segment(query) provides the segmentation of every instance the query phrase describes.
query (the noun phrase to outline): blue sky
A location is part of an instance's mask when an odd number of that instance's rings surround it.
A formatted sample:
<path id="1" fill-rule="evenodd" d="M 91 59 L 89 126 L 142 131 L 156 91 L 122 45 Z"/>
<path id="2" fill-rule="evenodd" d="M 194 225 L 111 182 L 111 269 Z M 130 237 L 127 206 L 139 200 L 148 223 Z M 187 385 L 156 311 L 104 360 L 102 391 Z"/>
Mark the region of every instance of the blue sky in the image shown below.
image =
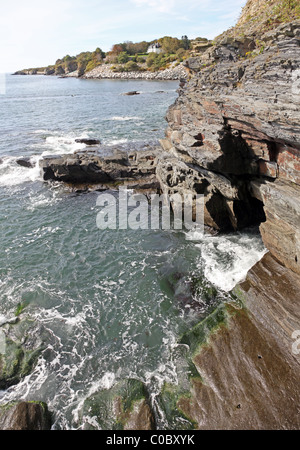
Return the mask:
<path id="1" fill-rule="evenodd" d="M 97 47 L 101 47 L 105 51 L 109 51 L 113 44 L 128 40 L 135 42 L 143 40 L 149 41 L 167 35 L 180 38 L 183 34 L 193 39 L 198 36 L 212 38 L 234 25 L 246 0 L 135 0 L 14 0 L 10 0 L 2 3 L 0 21 L 0 45 L 1 51 L 0 72 L 11 72 L 19 69 L 31 67 L 44 66 L 54 63 L 56 59 L 67 54 L 76 55 L 82 51 L 93 50 Z"/>

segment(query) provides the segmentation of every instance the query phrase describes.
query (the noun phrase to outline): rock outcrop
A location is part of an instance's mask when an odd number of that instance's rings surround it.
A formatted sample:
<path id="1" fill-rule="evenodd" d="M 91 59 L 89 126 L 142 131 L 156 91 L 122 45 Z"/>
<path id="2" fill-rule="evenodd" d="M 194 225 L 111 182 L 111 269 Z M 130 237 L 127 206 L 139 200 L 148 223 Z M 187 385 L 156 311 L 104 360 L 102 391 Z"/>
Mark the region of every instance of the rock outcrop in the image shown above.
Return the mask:
<path id="1" fill-rule="evenodd" d="M 155 429 L 155 424 L 154 415 L 150 406 L 147 392 L 145 386 L 141 381 L 134 379 L 126 379 L 114 385 L 112 388 L 100 391 L 85 400 L 82 413 L 83 429 L 90 429 L 113 430 L 151 430 Z"/>
<path id="2" fill-rule="evenodd" d="M 34 322 L 27 318 L 20 319 L 18 316 L 6 319 L 0 323 L 0 336 L 2 345 L 0 349 L 0 391 L 18 383 L 25 377 L 31 373 L 36 365 L 39 357 L 43 348 L 42 332 Z M 4 347 L 2 352 L 2 346 Z"/>
<path id="3" fill-rule="evenodd" d="M 45 403 L 41 402 L 29 402 L 22 401 L 18 402 L 13 402 L 0 406 L 0 430 L 49 430 L 51 429 L 51 416 Z"/>
<path id="4" fill-rule="evenodd" d="M 128 152 L 116 151 L 112 156 L 101 156 L 95 152 L 80 152 L 76 154 L 44 157 L 40 162 L 44 180 L 51 180 L 67 182 L 81 189 L 85 187 L 91 189 L 98 189 L 100 184 L 101 190 L 126 182 L 130 188 L 159 190 L 159 184 L 155 175 L 158 156 L 161 150 L 156 148 L 151 150 L 138 152 Z"/>
<path id="5" fill-rule="evenodd" d="M 181 342 L 190 346 L 191 358 L 196 370 L 190 380 L 190 389 L 175 395 L 177 407 L 177 417 L 182 416 L 197 429 L 298 429 L 300 424 L 299 414 L 300 398 L 298 384 L 300 364 L 299 357 L 292 351 L 296 341 L 292 337 L 293 331 L 299 327 L 300 311 L 298 304 L 298 295 L 300 287 L 300 277 L 284 267 L 273 258 L 269 253 L 249 272 L 247 280 L 234 290 L 235 294 L 241 301 L 241 307 L 229 303 L 215 312 L 184 335 Z M 162 394 L 162 408 L 165 393 L 166 387 Z"/>
<path id="6" fill-rule="evenodd" d="M 262 35 L 260 40 L 267 45 L 260 54 L 247 57 L 243 47 L 244 43 L 222 43 L 207 50 L 205 57 L 212 65 L 203 68 L 203 57 L 191 59 L 188 64 L 193 75 L 185 88 L 180 90 L 179 98 L 169 111 L 167 117 L 169 126 L 162 144 L 170 156 L 158 163 L 158 175 L 164 192 L 186 189 L 205 195 L 207 225 L 220 229 L 231 227 L 238 228 L 256 222 L 261 223 L 262 236 L 266 245 L 280 261 L 300 274 L 299 249 L 296 244 L 299 239 L 300 149 L 300 20 L 280 26 Z"/>
<path id="7" fill-rule="evenodd" d="M 251 269 L 245 282 L 236 287 L 233 293 L 233 301 L 219 307 L 182 338 L 181 343 L 188 346 L 193 368 L 189 380 L 176 387 L 164 386 L 159 403 L 164 411 L 165 398 L 173 398 L 179 422 L 198 429 L 299 429 L 300 396 L 297 388 L 300 371 L 300 361 L 296 338 L 300 333 L 300 312 L 299 303 L 300 281 L 300 202 L 300 33 L 299 6 L 294 2 L 249 0 L 236 27 L 216 38 L 214 44 L 187 61 L 191 79 L 179 92 L 179 97 L 167 114 L 168 126 L 166 137 L 161 143 L 168 155 L 158 162 L 157 175 L 164 193 L 187 192 L 205 194 L 205 224 L 217 229 L 241 228 L 256 221 L 260 226 L 261 235 L 269 253 Z M 169 421 L 170 428 L 177 421 Z"/>
<path id="8" fill-rule="evenodd" d="M 96 139 L 88 138 L 78 138 L 74 140 L 77 143 L 81 143 L 90 146 L 98 145 L 100 144 L 100 140 Z"/>
<path id="9" fill-rule="evenodd" d="M 16 161 L 17 164 L 23 167 L 29 168 L 33 168 L 34 166 L 29 157 L 24 157 L 22 158 L 18 158 Z"/>

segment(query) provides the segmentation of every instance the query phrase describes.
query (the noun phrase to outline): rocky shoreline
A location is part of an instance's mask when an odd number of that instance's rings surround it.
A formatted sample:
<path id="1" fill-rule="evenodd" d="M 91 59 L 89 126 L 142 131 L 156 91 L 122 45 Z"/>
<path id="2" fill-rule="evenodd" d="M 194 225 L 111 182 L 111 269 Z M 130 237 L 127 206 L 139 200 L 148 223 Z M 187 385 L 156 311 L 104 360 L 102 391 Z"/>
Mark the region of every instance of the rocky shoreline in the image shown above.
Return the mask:
<path id="1" fill-rule="evenodd" d="M 112 66 L 108 66 L 104 65 L 100 66 L 85 74 L 82 78 L 87 79 L 120 79 L 143 80 L 163 80 L 167 81 L 172 80 L 179 80 L 188 78 L 188 72 L 185 66 L 182 63 L 176 66 L 173 64 L 169 68 L 153 72 L 148 71 L 128 72 L 116 72 L 111 69 Z"/>
<path id="2" fill-rule="evenodd" d="M 238 230 L 252 224 L 259 224 L 262 237 L 268 252 L 249 272 L 245 281 L 234 288 L 229 298 L 206 318 L 182 336 L 180 341 L 187 350 L 177 371 L 183 374 L 176 385 L 165 383 L 158 400 L 159 407 L 164 413 L 170 429 L 275 429 L 300 429 L 300 397 L 298 386 L 300 371 L 299 350 L 293 337 L 300 328 L 299 294 L 300 290 L 300 98 L 299 94 L 300 66 L 300 20 L 275 25 L 269 30 L 255 28 L 254 35 L 239 33 L 239 25 L 245 23 L 244 15 L 253 9 L 255 16 L 259 16 L 255 0 L 249 0 L 233 34 L 221 36 L 213 46 L 187 62 L 191 78 L 179 91 L 179 97 L 167 113 L 168 127 L 162 148 L 143 153 L 118 153 L 101 159 L 96 152 L 46 158 L 40 162 L 44 179 L 69 183 L 76 189 L 106 189 L 121 182 L 130 183 L 138 189 L 151 179 L 150 187 L 168 194 L 181 193 L 203 194 L 205 199 L 205 225 L 219 231 Z M 102 429 L 153 429 L 156 425 L 145 387 L 136 380 L 127 380 L 111 389 L 99 392 L 85 402 L 84 411 L 92 412 Z"/>
<path id="3" fill-rule="evenodd" d="M 188 77 L 188 73 L 187 69 L 183 63 L 178 64 L 172 63 L 169 68 L 163 70 L 153 71 L 149 71 L 145 69 L 140 71 L 126 72 L 117 72 L 111 68 L 115 67 L 111 64 L 103 64 L 88 72 L 81 76 L 80 77 L 78 71 L 58 75 L 54 73 L 49 73 L 46 71 L 39 72 L 34 70 L 24 71 L 18 71 L 13 75 L 36 75 L 57 76 L 60 78 L 71 78 L 94 79 L 113 79 L 136 80 L 160 80 L 164 81 L 181 80 L 186 80 Z"/>

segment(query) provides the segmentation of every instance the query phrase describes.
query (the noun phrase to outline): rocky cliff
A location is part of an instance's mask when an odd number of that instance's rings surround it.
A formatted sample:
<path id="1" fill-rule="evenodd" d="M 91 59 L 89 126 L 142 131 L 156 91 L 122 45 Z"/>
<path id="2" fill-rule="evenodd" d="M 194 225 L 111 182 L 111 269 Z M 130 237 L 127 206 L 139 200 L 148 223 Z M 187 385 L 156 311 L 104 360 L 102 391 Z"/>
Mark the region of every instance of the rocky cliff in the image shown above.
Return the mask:
<path id="1" fill-rule="evenodd" d="M 167 154 L 158 164 L 157 176 L 165 193 L 184 192 L 205 194 L 205 223 L 218 230 L 239 229 L 254 223 L 260 224 L 261 235 L 269 253 L 249 273 L 246 281 L 234 290 L 241 303 L 240 309 L 228 305 L 220 323 L 215 324 L 209 336 L 203 344 L 198 338 L 207 332 L 207 323 L 199 324 L 184 341 L 193 349 L 192 358 L 198 374 L 191 382 L 189 393 L 177 398 L 177 408 L 198 428 L 241 428 L 260 429 L 298 428 L 300 399 L 297 390 L 300 361 L 293 337 L 300 328 L 299 292 L 300 288 L 300 33 L 299 7 L 297 2 L 249 0 L 236 27 L 221 35 L 199 55 L 189 59 L 187 65 L 191 75 L 188 83 L 179 90 L 179 97 L 167 114 L 168 128 L 162 145 Z"/>
<path id="2" fill-rule="evenodd" d="M 158 172 L 164 190 L 168 192 L 190 190 L 205 195 L 206 210 L 205 215 L 206 224 L 218 229 L 239 228 L 252 223 L 261 222 L 261 231 L 265 244 L 282 263 L 296 272 L 300 272 L 299 226 L 300 212 L 299 208 L 300 176 L 300 51 L 300 20 L 279 26 L 259 37 L 266 47 L 258 53 L 245 51 L 245 43 L 251 48 L 247 37 L 243 41 L 228 39 L 208 50 L 205 56 L 192 58 L 187 62 L 192 76 L 185 88 L 180 90 L 179 98 L 169 111 L 167 118 L 169 125 L 163 145 L 170 155 L 161 161 Z M 212 64 L 203 66 L 203 57 Z M 184 172 L 184 178 L 177 175 Z"/>

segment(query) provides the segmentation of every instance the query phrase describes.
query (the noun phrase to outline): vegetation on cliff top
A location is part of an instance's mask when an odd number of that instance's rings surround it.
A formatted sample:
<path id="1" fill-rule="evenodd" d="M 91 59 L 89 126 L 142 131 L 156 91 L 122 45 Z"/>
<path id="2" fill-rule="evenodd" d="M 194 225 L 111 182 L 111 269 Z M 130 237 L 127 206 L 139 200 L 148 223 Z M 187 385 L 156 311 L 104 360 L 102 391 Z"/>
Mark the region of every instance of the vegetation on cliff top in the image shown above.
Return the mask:
<path id="1" fill-rule="evenodd" d="M 294 20 L 300 19 L 300 4 L 299 0 L 248 0 L 242 11 L 238 21 L 236 25 L 215 38 L 215 42 L 217 43 L 226 37 L 233 37 L 241 39 L 255 36 L 258 38 L 263 34 L 277 27 L 282 23 L 290 22 Z"/>
<path id="2" fill-rule="evenodd" d="M 176 61 L 181 62 L 190 55 L 191 42 L 186 35 L 180 39 L 168 36 L 165 36 L 156 40 L 150 42 L 144 41 L 134 43 L 130 41 L 113 45 L 110 51 L 106 53 L 102 51 L 98 46 L 94 52 L 86 51 L 74 56 L 67 55 L 62 58 L 57 60 L 55 64 L 45 67 L 26 69 L 16 72 L 16 74 L 27 73 L 34 74 L 38 73 L 62 75 L 73 72 L 78 71 L 78 76 L 81 76 L 99 66 L 103 64 L 117 64 L 114 71 L 132 71 L 147 70 L 154 71 L 166 68 L 172 62 Z M 158 44 L 160 53 L 147 53 L 149 46 L 154 44 Z"/>

